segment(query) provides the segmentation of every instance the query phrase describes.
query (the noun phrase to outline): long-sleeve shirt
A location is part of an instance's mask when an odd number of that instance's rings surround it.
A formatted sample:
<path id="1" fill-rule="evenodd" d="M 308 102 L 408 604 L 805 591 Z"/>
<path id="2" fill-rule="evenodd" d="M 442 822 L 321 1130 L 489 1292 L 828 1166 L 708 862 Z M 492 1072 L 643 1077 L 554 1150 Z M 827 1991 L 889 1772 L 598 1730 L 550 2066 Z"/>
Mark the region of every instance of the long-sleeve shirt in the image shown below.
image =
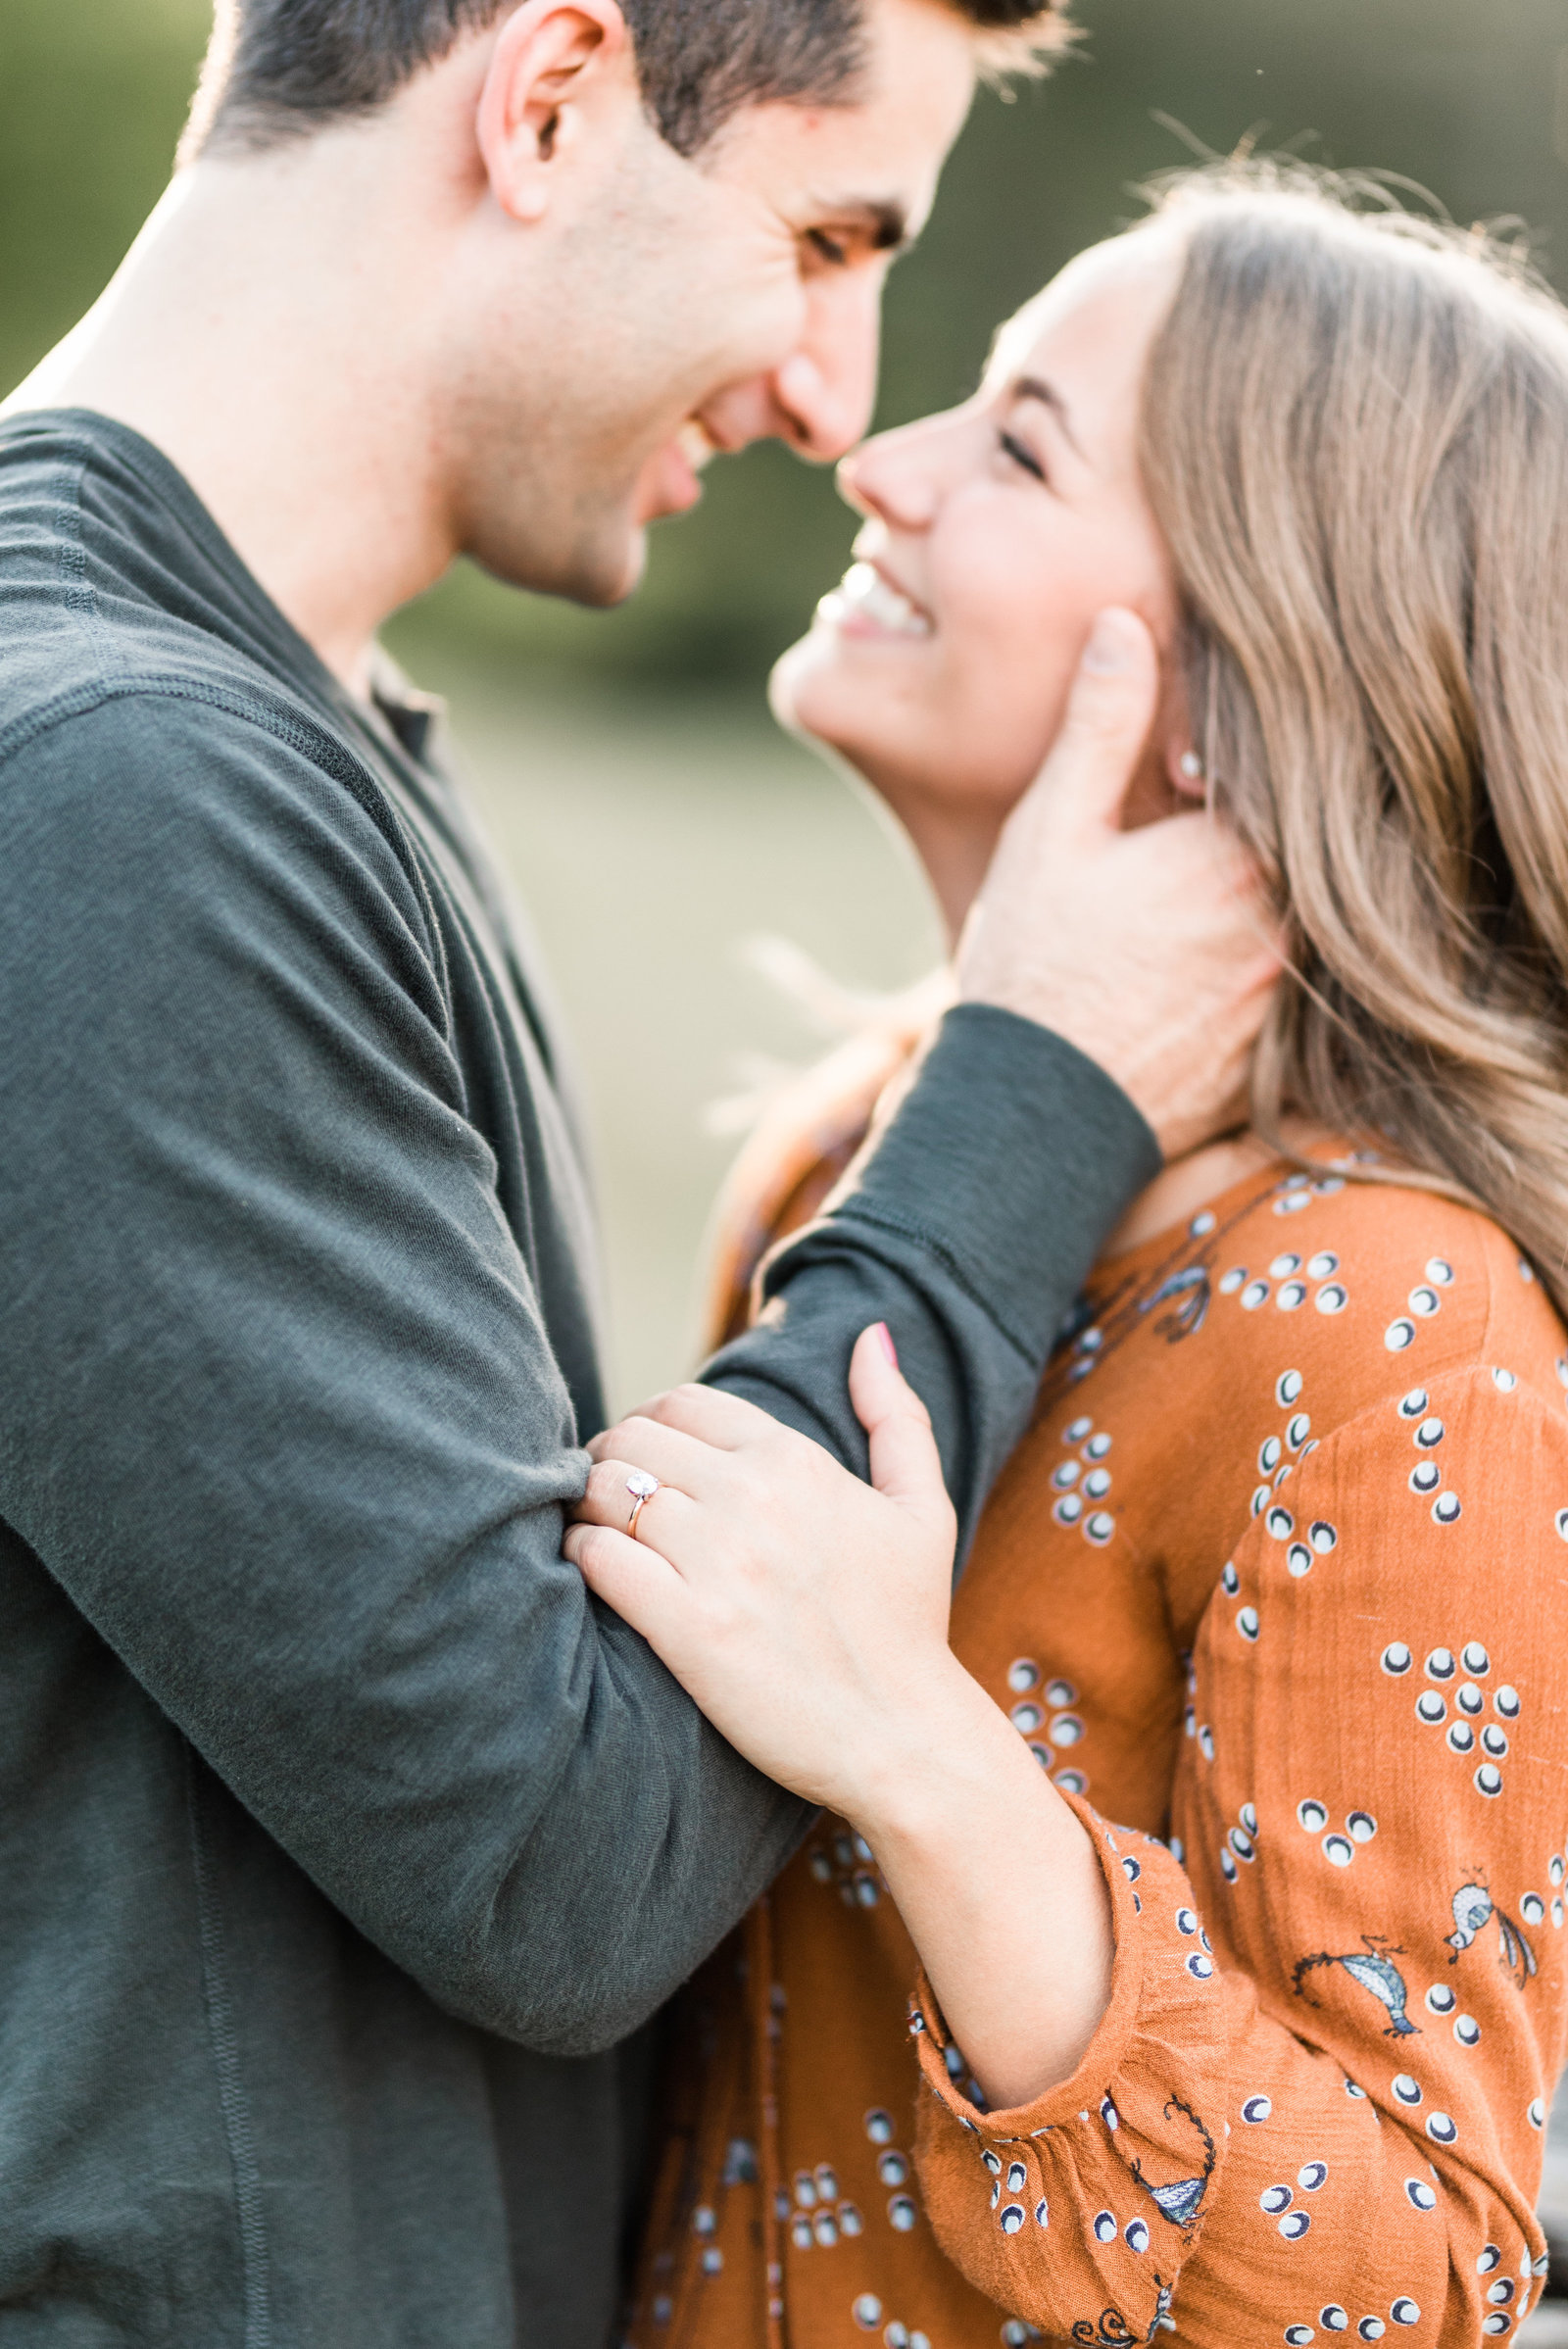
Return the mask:
<path id="1" fill-rule="evenodd" d="M 713 1735 L 641 1640 L 588 1599 L 559 1542 L 603 1409 L 594 1333 L 592 1214 L 564 1071 L 532 955 L 427 739 L 429 715 L 388 690 L 377 712 L 344 694 L 262 591 L 178 473 L 140 436 L 91 414 L 53 414 L 0 427 L 0 2340 L 218 2349 L 589 2349 L 607 2335 L 643 2142 L 648 2041 L 615 2050 L 725 1931 L 798 1839 L 808 1815 Z M 713 1373 L 859 1462 L 842 1370 L 860 1323 L 885 1316 L 922 1366 L 960 1503 L 971 1516 L 1026 1412 L 1038 1367 L 1113 1201 L 1147 1171 L 1153 1146 L 1132 1106 L 1078 1054 L 1023 1022 L 976 1008 L 955 1016 L 919 1092 L 854 1197 L 776 1266 L 774 1319 Z M 1007 1191 L 976 1150 L 1002 1121 L 1021 1170 Z"/>
<path id="2" fill-rule="evenodd" d="M 827 1818 L 691 1995 L 677 2107 L 632 2328 L 638 2349 L 820 2349 L 866 2334 L 893 2349 L 985 2349 L 1045 2337 L 1106 2345 L 1164 2338 L 1199 2349 L 1391 2338 L 1458 2349 L 1513 2331 L 1547 2266 L 1533 2207 L 1568 2009 L 1568 1342 L 1533 1268 L 1482 1214 L 1415 1190 L 1361 1182 L 1352 1156 L 1305 1174 L 1282 1165 L 1244 1180 L 1187 1222 L 1102 1265 L 984 1518 L 954 1610 L 952 1642 L 1083 1821 L 1109 1887 L 1115 1943 L 1112 2000 L 1075 2075 L 1017 2111 L 987 2111 L 863 1842 Z M 831 1120 L 738 1221 L 742 1239 L 810 1203 L 810 1153 Z"/>

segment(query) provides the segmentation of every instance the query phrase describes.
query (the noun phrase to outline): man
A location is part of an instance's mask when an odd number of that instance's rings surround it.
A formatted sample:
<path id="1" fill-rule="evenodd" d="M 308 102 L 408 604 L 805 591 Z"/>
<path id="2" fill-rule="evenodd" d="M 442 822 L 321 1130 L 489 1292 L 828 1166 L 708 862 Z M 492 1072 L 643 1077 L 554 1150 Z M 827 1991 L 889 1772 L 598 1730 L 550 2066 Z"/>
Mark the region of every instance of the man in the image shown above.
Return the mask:
<path id="1" fill-rule="evenodd" d="M 741 1912 L 801 1833 L 803 1808 L 740 1763 L 625 1627 L 588 1602 L 559 1544 L 600 1421 L 590 1220 L 569 1105 L 535 976 L 414 707 L 375 661 L 376 626 L 465 550 L 514 581 L 603 604 L 635 585 L 645 522 L 694 501 L 698 461 L 767 432 L 831 458 L 867 420 L 882 273 L 924 215 L 986 41 L 1047 29 L 1008 0 L 233 0 L 222 10 L 180 172 L 107 295 L 12 402 L 0 435 L 0 2338 L 198 2349 L 589 2349 L 607 2337 L 647 2127 L 647 2018 Z M 843 1374 L 858 1330 L 885 1318 L 931 1411 L 965 1524 L 1011 1443 L 1067 1302 L 1118 1204 L 1220 1105 L 1190 1088 L 1215 1023 L 1246 1047 L 1261 967 L 1216 846 L 1158 856 L 1063 807 L 1131 767 L 1153 693 L 1140 651 L 1085 674 L 1049 803 L 1015 826 L 969 990 L 849 1199 L 779 1259 L 768 1320 L 711 1374 L 863 1470 Z"/>

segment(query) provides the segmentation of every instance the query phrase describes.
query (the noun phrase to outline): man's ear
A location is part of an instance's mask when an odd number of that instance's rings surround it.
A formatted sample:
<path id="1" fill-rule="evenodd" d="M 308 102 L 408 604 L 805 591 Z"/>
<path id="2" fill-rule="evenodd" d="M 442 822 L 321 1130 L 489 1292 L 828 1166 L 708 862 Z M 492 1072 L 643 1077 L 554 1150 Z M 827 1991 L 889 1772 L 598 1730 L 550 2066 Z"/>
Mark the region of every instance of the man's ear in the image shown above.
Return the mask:
<path id="1" fill-rule="evenodd" d="M 615 0 L 526 0 L 499 27 L 479 100 L 475 133 L 492 190 L 503 211 L 519 221 L 539 220 L 549 208 L 555 176 L 551 167 L 578 143 L 598 101 L 636 92 L 629 32 Z"/>

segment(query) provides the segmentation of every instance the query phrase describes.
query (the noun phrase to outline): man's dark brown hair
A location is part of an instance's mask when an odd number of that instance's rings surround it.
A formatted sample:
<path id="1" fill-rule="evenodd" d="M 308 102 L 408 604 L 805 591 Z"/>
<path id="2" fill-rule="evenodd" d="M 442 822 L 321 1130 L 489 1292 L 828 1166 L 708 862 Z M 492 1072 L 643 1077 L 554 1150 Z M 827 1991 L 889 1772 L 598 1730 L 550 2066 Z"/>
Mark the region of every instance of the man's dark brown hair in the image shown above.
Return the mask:
<path id="1" fill-rule="evenodd" d="M 325 124 L 374 111 L 423 67 L 435 63 L 465 36 L 507 13 L 516 0 L 218 0 L 214 36 L 184 151 L 260 150 Z M 620 0 L 632 37 L 646 111 L 665 140 L 683 156 L 695 155 L 744 106 L 771 101 L 853 104 L 865 57 L 862 0 Z M 1059 8 L 1037 0 L 942 0 L 973 27 L 982 53 L 1001 63 L 1022 65 L 1066 37 Z"/>

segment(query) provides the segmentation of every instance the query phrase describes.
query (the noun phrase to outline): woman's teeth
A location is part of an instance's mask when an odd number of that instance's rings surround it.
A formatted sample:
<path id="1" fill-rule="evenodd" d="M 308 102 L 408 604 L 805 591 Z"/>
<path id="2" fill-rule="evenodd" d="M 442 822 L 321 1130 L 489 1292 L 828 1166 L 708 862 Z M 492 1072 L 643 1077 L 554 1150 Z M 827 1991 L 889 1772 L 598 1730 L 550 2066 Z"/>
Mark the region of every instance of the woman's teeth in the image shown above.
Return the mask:
<path id="1" fill-rule="evenodd" d="M 818 616 L 829 626 L 851 617 L 866 620 L 882 632 L 915 638 L 927 637 L 933 632 L 930 617 L 893 586 L 870 563 L 858 562 L 853 564 L 838 587 L 829 593 L 818 606 Z"/>

